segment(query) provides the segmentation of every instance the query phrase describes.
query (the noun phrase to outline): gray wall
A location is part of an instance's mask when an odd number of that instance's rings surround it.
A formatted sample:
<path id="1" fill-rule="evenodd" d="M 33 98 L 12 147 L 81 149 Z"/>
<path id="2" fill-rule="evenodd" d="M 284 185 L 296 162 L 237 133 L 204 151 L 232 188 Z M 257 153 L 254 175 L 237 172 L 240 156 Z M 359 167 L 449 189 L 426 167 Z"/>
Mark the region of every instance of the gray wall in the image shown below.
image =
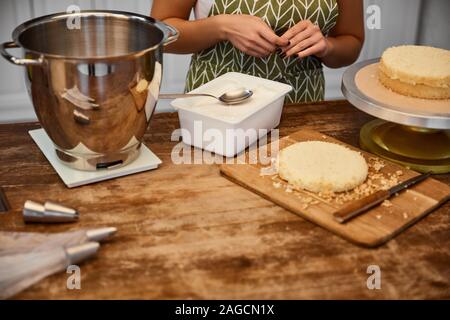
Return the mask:
<path id="1" fill-rule="evenodd" d="M 418 43 L 425 45 L 434 46 L 436 47 L 450 49 L 450 0 L 427 0 L 422 2 L 422 13 L 420 23 L 418 39 Z"/>

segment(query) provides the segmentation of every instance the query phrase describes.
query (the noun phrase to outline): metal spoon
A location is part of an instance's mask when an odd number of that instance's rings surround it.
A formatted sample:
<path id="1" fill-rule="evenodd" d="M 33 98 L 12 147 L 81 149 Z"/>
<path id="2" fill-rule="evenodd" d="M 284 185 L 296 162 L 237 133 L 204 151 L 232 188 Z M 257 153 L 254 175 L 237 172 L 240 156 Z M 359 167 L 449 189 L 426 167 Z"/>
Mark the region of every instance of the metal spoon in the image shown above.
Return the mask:
<path id="1" fill-rule="evenodd" d="M 253 95 L 253 91 L 247 89 L 241 88 L 243 89 L 238 89 L 233 91 L 227 92 L 223 94 L 219 97 L 209 94 L 160 94 L 159 97 L 161 99 L 171 99 L 184 98 L 197 97 L 204 96 L 214 98 L 220 101 L 225 104 L 230 105 L 238 104 L 248 99 Z"/>

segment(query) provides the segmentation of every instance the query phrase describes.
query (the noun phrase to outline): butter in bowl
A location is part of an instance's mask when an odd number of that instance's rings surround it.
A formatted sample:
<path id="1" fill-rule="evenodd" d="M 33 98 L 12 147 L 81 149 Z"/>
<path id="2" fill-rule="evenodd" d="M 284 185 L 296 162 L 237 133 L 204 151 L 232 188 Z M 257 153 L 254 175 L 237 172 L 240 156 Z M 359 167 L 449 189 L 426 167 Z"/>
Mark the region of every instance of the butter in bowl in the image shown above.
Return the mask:
<path id="1" fill-rule="evenodd" d="M 232 92 L 244 88 L 253 91 L 253 96 L 237 105 L 227 105 L 213 98 L 205 97 L 180 98 L 172 101 L 172 106 L 178 110 L 183 143 L 228 157 L 232 157 L 238 154 L 267 134 L 271 130 L 279 125 L 285 97 L 292 89 L 291 85 L 239 73 L 230 72 L 215 79 L 188 93 L 191 94 L 205 93 L 213 95 L 218 97 L 227 92 Z"/>

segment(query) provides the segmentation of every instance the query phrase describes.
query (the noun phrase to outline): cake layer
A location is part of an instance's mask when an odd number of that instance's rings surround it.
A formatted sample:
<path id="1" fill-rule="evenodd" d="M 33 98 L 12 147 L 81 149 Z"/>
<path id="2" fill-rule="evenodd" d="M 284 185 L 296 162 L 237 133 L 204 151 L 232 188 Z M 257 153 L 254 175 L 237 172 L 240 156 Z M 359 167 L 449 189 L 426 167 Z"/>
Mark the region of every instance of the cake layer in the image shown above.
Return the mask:
<path id="1" fill-rule="evenodd" d="M 393 83 L 395 87 L 402 87 L 398 90 L 411 91 L 402 85 L 404 84 L 417 85 L 424 85 L 428 87 L 446 89 L 450 88 L 450 51 L 448 50 L 430 47 L 406 45 L 407 46 L 401 46 L 389 48 L 383 53 L 380 63 L 380 68 L 385 76 L 393 80 L 399 80 L 401 83 L 394 81 Z M 414 87 L 416 91 L 419 87 Z M 441 93 L 437 92 L 438 96 Z M 391 81 L 385 81 L 386 83 Z M 424 88 L 427 92 L 427 88 Z M 432 95 L 436 95 L 434 92 Z"/>
<path id="2" fill-rule="evenodd" d="M 392 79 L 389 77 L 380 69 L 378 73 L 378 78 L 381 83 L 387 88 L 397 93 L 408 96 L 427 99 L 450 99 L 450 87 L 446 88 L 435 87 L 431 87 L 427 85 L 422 84 L 418 84 L 414 85 L 407 83 L 401 81 L 397 79 Z"/>
<path id="3" fill-rule="evenodd" d="M 338 144 L 320 141 L 308 141 L 294 144 L 280 151 L 278 159 L 278 174 L 282 179 L 287 181 L 295 188 L 304 189 L 315 193 L 322 192 L 341 192 L 351 190 L 363 183 L 367 177 L 368 171 L 368 167 L 364 158 L 360 153 Z"/>

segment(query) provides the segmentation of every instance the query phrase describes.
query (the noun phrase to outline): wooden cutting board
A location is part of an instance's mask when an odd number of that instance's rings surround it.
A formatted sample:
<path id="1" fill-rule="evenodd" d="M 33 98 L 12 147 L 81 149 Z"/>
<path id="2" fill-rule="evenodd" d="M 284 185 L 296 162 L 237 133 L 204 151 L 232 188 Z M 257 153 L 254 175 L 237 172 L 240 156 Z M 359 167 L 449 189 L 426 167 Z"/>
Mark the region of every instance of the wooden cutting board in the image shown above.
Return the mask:
<path id="1" fill-rule="evenodd" d="M 289 210 L 303 218 L 315 223 L 344 238 L 356 244 L 366 247 L 376 247 L 386 242 L 418 221 L 450 198 L 450 186 L 430 178 L 392 198 L 387 202 L 344 224 L 337 223 L 332 216 L 334 212 L 350 202 L 351 198 L 360 196 L 353 192 L 346 195 L 348 199 L 342 200 L 345 196 L 341 194 L 336 198 L 321 196 L 302 190 L 294 190 L 276 175 L 261 175 L 261 168 L 270 166 L 262 165 L 258 160 L 257 164 L 243 164 L 221 164 L 221 173 L 236 183 Z M 316 131 L 302 130 L 278 140 L 280 150 L 296 142 L 316 140 L 337 143 L 361 152 L 369 164 L 369 177 L 376 185 L 381 187 L 381 180 L 387 180 L 397 178 L 399 183 L 419 174 L 398 165 L 387 161 L 348 145 Z M 270 154 L 271 148 L 269 144 L 268 149 L 270 157 L 275 158 L 276 154 Z"/>

